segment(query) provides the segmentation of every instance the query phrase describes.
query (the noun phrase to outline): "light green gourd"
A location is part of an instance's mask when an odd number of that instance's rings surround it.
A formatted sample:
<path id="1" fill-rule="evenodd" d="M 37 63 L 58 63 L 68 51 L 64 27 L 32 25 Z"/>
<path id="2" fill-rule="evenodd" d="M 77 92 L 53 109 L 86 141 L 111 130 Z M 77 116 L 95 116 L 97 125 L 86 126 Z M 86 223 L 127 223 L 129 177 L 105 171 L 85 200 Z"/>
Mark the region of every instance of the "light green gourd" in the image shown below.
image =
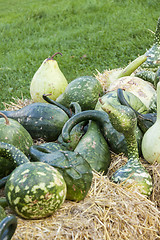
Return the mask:
<path id="1" fill-rule="evenodd" d="M 142 142 L 142 152 L 143 156 L 149 163 L 153 163 L 156 162 L 160 163 L 160 82 L 158 82 L 157 87 L 157 117 L 156 121 L 146 132 L 143 137 Z"/>
<path id="2" fill-rule="evenodd" d="M 68 83 L 64 75 L 61 71 L 56 60 L 53 59 L 55 55 L 59 54 L 63 55 L 62 54 L 58 52 L 49 58 L 45 59 L 41 65 L 35 73 L 31 81 L 30 86 L 30 93 L 31 97 L 34 102 L 45 102 L 45 101 L 42 96 L 44 95 L 42 94 L 51 94 L 50 97 L 51 99 L 56 100 L 57 97 L 63 93 L 68 84 Z"/>
<path id="3" fill-rule="evenodd" d="M 135 133 L 135 129 L 137 126 L 137 119 L 135 114 L 132 109 L 126 106 L 122 106 L 107 104 L 103 104 L 105 105 L 102 105 L 103 110 L 107 112 L 108 113 L 113 126 L 118 131 L 124 134 L 125 138 L 126 138 L 128 154 L 128 160 L 126 164 L 118 169 L 114 174 L 113 173 L 112 179 L 115 183 L 119 183 L 124 182 L 126 187 L 136 187 L 140 193 L 144 194 L 144 195 L 148 196 L 151 194 L 152 190 L 152 179 L 150 175 L 141 163 L 139 159 L 139 156 L 137 144 Z"/>

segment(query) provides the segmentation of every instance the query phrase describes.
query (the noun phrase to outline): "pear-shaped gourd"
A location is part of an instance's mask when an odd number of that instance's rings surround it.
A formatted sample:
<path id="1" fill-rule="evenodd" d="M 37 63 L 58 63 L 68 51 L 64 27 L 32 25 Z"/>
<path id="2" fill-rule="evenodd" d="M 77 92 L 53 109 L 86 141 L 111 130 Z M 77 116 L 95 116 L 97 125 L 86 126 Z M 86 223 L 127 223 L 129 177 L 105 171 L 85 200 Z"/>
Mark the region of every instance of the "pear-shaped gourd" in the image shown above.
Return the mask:
<path id="1" fill-rule="evenodd" d="M 31 97 L 34 102 L 45 102 L 45 101 L 42 96 L 44 94 L 51 94 L 50 97 L 51 99 L 56 100 L 57 97 L 63 93 L 68 84 L 68 83 L 64 75 L 61 71 L 56 60 L 53 59 L 55 55 L 60 54 L 62 53 L 55 53 L 52 57 L 45 59 L 39 68 L 34 75 L 31 82 L 30 87 L 30 93 Z"/>
<path id="2" fill-rule="evenodd" d="M 160 163 L 160 81 L 157 85 L 157 118 L 155 122 L 146 132 L 143 137 L 142 142 L 142 152 L 143 156 L 149 163 L 153 163 L 156 162 Z"/>

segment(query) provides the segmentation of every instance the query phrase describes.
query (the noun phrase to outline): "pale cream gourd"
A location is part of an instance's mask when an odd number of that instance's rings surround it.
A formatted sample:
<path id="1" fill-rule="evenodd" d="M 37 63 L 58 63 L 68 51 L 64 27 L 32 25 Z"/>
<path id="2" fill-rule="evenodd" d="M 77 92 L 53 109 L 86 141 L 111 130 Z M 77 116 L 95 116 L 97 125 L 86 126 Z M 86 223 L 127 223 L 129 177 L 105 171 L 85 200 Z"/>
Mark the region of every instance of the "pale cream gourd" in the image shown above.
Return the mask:
<path id="1" fill-rule="evenodd" d="M 152 164 L 152 163 L 156 162 L 160 163 L 160 82 L 158 82 L 157 87 L 157 117 L 156 121 L 145 133 L 142 140 L 142 153 L 145 160 Z"/>
<path id="2" fill-rule="evenodd" d="M 31 82 L 30 87 L 30 93 L 31 97 L 34 102 L 45 102 L 45 101 L 42 96 L 44 95 L 42 94 L 50 94 L 50 98 L 55 101 L 57 97 L 63 93 L 68 84 L 68 83 L 64 75 L 61 71 L 56 60 L 53 59 L 55 55 L 60 54 L 62 53 L 55 53 L 52 57 L 45 59 L 39 68 L 34 75 Z"/>

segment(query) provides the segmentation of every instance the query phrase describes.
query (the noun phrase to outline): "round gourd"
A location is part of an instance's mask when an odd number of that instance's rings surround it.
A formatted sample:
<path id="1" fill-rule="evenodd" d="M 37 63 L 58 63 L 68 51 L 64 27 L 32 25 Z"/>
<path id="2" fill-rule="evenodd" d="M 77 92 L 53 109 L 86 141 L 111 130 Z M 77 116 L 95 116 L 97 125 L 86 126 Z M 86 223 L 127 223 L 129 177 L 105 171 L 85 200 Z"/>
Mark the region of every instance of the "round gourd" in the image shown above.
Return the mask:
<path id="1" fill-rule="evenodd" d="M 66 197 L 66 184 L 62 175 L 54 168 L 46 163 L 36 162 L 25 163 L 16 168 L 12 173 L 5 186 L 5 195 L 9 205 L 17 214 L 23 218 L 28 219 L 38 219 L 46 217 L 51 215 L 54 211 L 58 209 L 64 201 Z"/>
<path id="2" fill-rule="evenodd" d="M 60 103 L 66 107 L 69 107 L 70 103 L 73 102 L 78 102 L 82 109 L 83 110 L 94 109 L 98 99 L 103 93 L 103 89 L 100 83 L 95 77 L 89 76 L 82 76 L 80 77 L 79 77 L 70 82 L 63 93 L 55 100 L 59 103 Z"/>

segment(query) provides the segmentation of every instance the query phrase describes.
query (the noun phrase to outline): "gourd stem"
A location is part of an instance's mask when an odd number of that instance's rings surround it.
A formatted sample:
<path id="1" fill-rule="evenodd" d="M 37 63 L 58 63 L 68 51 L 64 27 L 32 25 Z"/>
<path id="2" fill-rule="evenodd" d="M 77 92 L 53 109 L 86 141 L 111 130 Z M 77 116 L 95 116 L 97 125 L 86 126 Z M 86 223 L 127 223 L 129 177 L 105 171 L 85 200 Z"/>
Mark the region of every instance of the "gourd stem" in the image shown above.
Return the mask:
<path id="1" fill-rule="evenodd" d="M 71 111 L 63 105 L 49 98 L 48 96 L 52 94 L 43 94 L 43 96 L 42 96 L 45 101 L 58 107 L 62 109 L 68 116 L 70 118 L 72 115 Z"/>
<path id="2" fill-rule="evenodd" d="M 53 58 L 58 54 L 60 54 L 62 57 L 62 53 L 60 52 L 56 52 L 56 53 L 52 55 L 52 56 L 47 58 L 47 60 L 55 60 Z"/>
<path id="3" fill-rule="evenodd" d="M 9 119 L 8 119 L 6 115 L 1 112 L 0 111 L 0 115 L 4 117 L 6 121 L 6 125 L 10 125 Z"/>
<path id="4" fill-rule="evenodd" d="M 118 78 L 121 78 L 122 77 L 131 75 L 139 66 L 147 60 L 147 56 L 146 55 L 142 55 L 138 57 L 135 59 L 135 60 L 128 64 L 128 66 L 124 69 L 122 70 L 118 76 Z"/>

